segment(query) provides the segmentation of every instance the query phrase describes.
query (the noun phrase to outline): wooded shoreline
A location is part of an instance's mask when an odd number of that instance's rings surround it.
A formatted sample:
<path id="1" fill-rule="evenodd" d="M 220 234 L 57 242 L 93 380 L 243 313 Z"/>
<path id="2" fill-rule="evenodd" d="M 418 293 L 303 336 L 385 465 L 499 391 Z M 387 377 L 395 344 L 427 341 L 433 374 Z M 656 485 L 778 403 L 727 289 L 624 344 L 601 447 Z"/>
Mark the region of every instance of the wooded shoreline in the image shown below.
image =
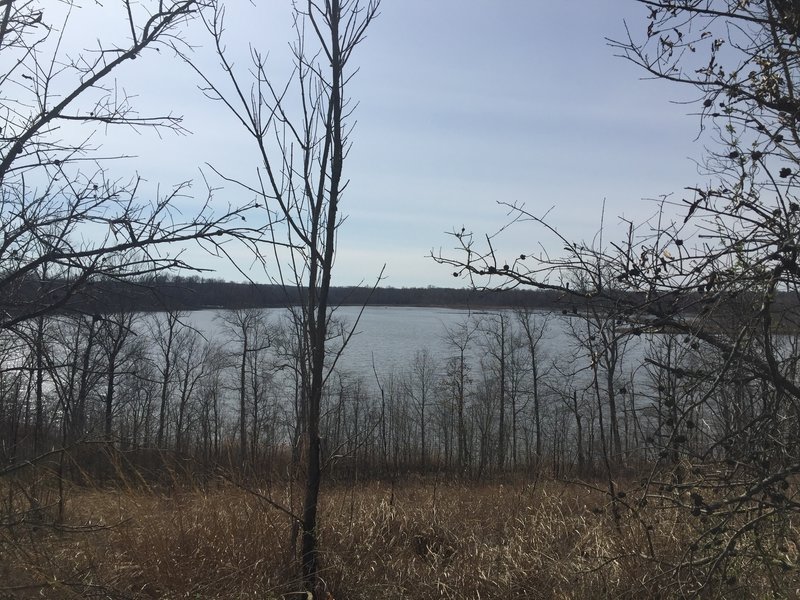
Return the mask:
<path id="1" fill-rule="evenodd" d="M 193 310 L 256 308 L 279 308 L 300 305 L 307 290 L 290 286 L 234 282 L 194 277 L 160 276 L 146 280 L 107 280 L 74 286 L 71 282 L 62 280 L 24 281 L 11 294 L 0 297 L 0 309 L 12 314 L 34 312 L 39 307 L 58 305 L 62 310 L 89 313 L 103 313 L 127 311 L 146 312 L 170 310 Z M 569 314 L 585 308 L 612 308 L 609 297 L 583 297 L 574 293 L 526 288 L 512 289 L 480 289 L 425 287 L 385 287 L 335 286 L 330 288 L 330 301 L 332 306 L 393 306 L 447 308 L 467 310 L 486 310 L 510 308 L 524 308 Z M 787 309 L 800 307 L 800 301 L 794 293 L 778 292 L 772 307 L 775 313 L 785 313 Z M 701 311 L 709 299 L 698 293 L 681 298 L 681 310 L 689 313 Z M 618 305 L 640 306 L 644 304 L 644 292 L 618 292 Z M 743 293 L 728 299 L 714 299 L 722 306 L 729 305 L 727 310 L 736 310 L 736 305 L 749 302 Z M 655 308 L 662 304 L 668 312 L 676 311 L 669 293 L 664 291 L 660 298 L 652 303 Z M 755 293 L 752 301 L 759 301 Z"/>

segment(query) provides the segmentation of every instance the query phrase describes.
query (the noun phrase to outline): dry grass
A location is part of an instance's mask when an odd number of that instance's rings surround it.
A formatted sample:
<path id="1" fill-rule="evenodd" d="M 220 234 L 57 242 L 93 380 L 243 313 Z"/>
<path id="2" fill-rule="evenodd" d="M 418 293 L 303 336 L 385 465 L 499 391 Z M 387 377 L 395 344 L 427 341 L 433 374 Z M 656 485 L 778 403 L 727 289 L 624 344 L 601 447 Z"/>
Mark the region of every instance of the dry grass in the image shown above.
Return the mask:
<path id="1" fill-rule="evenodd" d="M 649 508 L 647 514 L 626 513 L 616 528 L 603 493 L 561 482 L 501 484 L 459 484 L 422 480 L 392 487 L 375 483 L 325 489 L 321 516 L 324 577 L 335 599 L 526 598 L 671 598 L 689 594 L 699 586 L 691 577 L 669 567 L 685 555 L 693 529 L 674 510 Z M 9 597 L 196 598 L 300 598 L 287 594 L 300 588 L 290 540 L 291 520 L 252 494 L 226 483 L 200 489 L 189 485 L 166 494 L 150 490 L 70 490 L 65 512 L 69 526 L 56 528 L 25 523 L 0 529 L 0 586 Z M 767 583 L 757 572 L 733 574 L 729 568 L 721 582 L 707 584 L 700 594 L 705 597 L 757 598 Z M 286 490 L 275 489 L 276 499 L 282 499 Z M 738 568 L 748 568 L 745 556 Z"/>
<path id="2" fill-rule="evenodd" d="M 385 499 L 385 490 L 375 487 L 355 497 L 352 521 L 341 507 L 324 522 L 353 524 L 348 528 L 331 526 L 325 531 L 329 580 L 342 598 L 560 598 L 640 597 L 647 590 L 626 568 L 624 559 L 606 562 L 609 557 L 623 555 L 630 535 L 615 533 L 605 512 L 603 495 L 553 481 L 536 489 L 522 485 L 468 485 L 412 486 L 400 489 L 392 506 Z"/>

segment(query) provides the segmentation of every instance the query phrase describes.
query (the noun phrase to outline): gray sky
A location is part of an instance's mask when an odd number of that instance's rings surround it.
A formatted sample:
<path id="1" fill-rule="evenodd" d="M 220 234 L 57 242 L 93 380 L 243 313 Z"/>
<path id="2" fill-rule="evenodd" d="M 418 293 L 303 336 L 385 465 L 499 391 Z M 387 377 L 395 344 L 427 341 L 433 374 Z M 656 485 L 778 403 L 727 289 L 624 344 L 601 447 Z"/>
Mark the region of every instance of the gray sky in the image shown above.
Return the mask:
<path id="1" fill-rule="evenodd" d="M 615 56 L 604 39 L 624 37 L 623 19 L 637 36 L 646 28 L 645 9 L 632 0 L 384 0 L 380 15 L 353 60 L 361 68 L 348 91 L 359 104 L 351 154 L 345 168 L 351 182 L 341 209 L 348 216 L 340 231 L 335 284 L 371 283 L 386 263 L 384 286 L 461 286 L 448 269 L 425 257 L 432 249 L 446 252 L 453 244 L 446 232 L 463 226 L 477 232 L 493 232 L 508 219 L 498 201 L 523 203 L 537 215 L 553 207 L 549 220 L 570 238 L 590 240 L 598 229 L 604 198 L 609 236 L 620 223 L 620 217 L 641 220 L 655 212 L 656 204 L 645 199 L 676 192 L 703 180 L 693 162 L 703 152 L 692 107 L 672 101 L 687 99 L 686 90 L 648 79 L 635 66 Z M 119 74 L 142 113 L 172 111 L 183 115 L 191 136 L 158 138 L 151 133 L 129 134 L 117 131 L 100 140 L 108 152 L 123 150 L 137 155 L 120 167 L 120 174 L 135 170 L 162 189 L 187 178 L 198 180 L 198 167 L 208 162 L 226 173 L 251 180 L 257 166 L 250 141 L 221 106 L 204 99 L 196 89 L 197 80 L 181 63 L 151 54 Z M 244 68 L 248 41 L 269 55 L 278 80 L 286 75 L 286 48 L 292 34 L 287 1 L 261 1 L 258 8 L 238 0 L 228 4 L 228 45 Z M 555 239 L 529 227 L 518 227 L 507 233 L 499 250 L 511 256 L 559 247 Z M 242 200 L 241 190 L 229 186 L 217 192 L 218 199 Z M 217 277 L 239 279 L 234 269 L 219 263 L 206 263 L 219 269 Z M 213 72 L 210 56 L 200 47 L 197 60 Z M 250 264 L 247 255 L 236 256 L 241 267 Z M 198 44 L 204 39 L 195 30 L 189 39 Z M 265 279 L 259 269 L 252 272 L 254 279 Z"/>

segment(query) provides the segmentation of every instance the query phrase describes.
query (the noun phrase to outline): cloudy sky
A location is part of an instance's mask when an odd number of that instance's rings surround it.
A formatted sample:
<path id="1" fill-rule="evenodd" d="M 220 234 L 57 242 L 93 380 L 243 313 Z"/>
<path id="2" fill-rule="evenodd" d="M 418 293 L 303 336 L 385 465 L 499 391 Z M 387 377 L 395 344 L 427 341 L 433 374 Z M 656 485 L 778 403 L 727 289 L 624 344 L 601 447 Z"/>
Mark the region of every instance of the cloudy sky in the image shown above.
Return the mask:
<path id="1" fill-rule="evenodd" d="M 380 14 L 353 59 L 360 69 L 348 91 L 359 104 L 352 150 L 345 168 L 351 182 L 341 208 L 348 216 L 340 231 L 335 284 L 371 283 L 386 264 L 384 286 L 461 286 L 448 269 L 425 257 L 432 251 L 446 253 L 454 245 L 447 233 L 455 228 L 490 233 L 502 226 L 508 217 L 499 202 L 521 203 L 538 215 L 550 210 L 549 220 L 569 238 L 591 239 L 598 229 L 604 202 L 606 223 L 611 231 L 625 218 L 643 220 L 657 209 L 652 199 L 703 181 L 694 162 L 703 151 L 693 107 L 679 102 L 690 99 L 686 90 L 648 79 L 634 65 L 616 57 L 605 39 L 625 37 L 625 21 L 637 37 L 646 29 L 646 9 L 633 0 L 384 0 Z M 231 175 L 252 180 L 257 165 L 250 141 L 221 105 L 205 100 L 196 88 L 198 79 L 179 62 L 151 54 L 119 74 L 143 113 L 168 110 L 183 115 L 191 135 L 180 137 L 112 133 L 102 139 L 105 149 L 136 154 L 120 169 L 134 170 L 162 189 L 185 179 L 198 179 L 199 168 L 207 163 Z M 288 0 L 261 0 L 257 6 L 238 0 L 228 3 L 228 49 L 242 68 L 246 67 L 248 43 L 268 54 L 277 81 L 287 75 L 287 46 L 292 37 Z M 509 255 L 557 249 L 557 242 L 540 230 L 519 226 L 507 233 L 499 249 Z M 189 33 L 199 64 L 211 74 L 220 72 L 202 45 L 207 42 L 198 28 Z M 235 202 L 245 199 L 241 190 L 229 185 L 217 192 L 217 197 Z M 234 269 L 222 263 L 203 262 L 218 269 L 217 277 L 239 279 Z M 238 265 L 247 267 L 251 259 L 237 253 Z M 251 275 L 264 280 L 259 267 Z"/>

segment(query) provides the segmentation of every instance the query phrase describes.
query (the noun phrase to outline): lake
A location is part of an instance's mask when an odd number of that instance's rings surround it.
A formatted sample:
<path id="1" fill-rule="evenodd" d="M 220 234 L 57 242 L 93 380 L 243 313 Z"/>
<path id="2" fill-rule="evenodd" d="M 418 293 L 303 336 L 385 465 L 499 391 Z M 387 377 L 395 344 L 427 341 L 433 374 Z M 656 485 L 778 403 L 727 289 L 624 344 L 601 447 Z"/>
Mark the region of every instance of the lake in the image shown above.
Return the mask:
<path id="1" fill-rule="evenodd" d="M 512 310 L 500 309 L 491 312 L 449 308 L 421 307 L 371 306 L 365 308 L 353 335 L 339 363 L 339 368 L 360 376 L 368 383 L 374 382 L 373 363 L 379 374 L 404 371 L 411 365 L 417 352 L 426 348 L 442 370 L 447 359 L 458 354 L 446 341 L 447 328 L 455 329 L 469 318 L 488 320 L 501 313 L 509 317 L 516 332 L 519 328 Z M 558 314 L 551 317 L 539 349 L 541 359 L 548 362 L 571 356 L 575 343 L 568 330 L 573 318 Z M 208 336 L 217 339 L 225 339 L 224 326 L 218 317 L 224 311 L 204 310 L 191 313 L 188 322 Z M 361 309 L 355 305 L 337 308 L 336 317 L 350 324 L 355 323 Z M 478 332 L 473 338 L 468 356 L 474 365 L 479 361 L 479 346 L 486 340 L 484 332 Z M 287 309 L 264 309 L 273 322 L 288 314 Z M 535 313 L 537 319 L 546 319 L 547 313 Z"/>

